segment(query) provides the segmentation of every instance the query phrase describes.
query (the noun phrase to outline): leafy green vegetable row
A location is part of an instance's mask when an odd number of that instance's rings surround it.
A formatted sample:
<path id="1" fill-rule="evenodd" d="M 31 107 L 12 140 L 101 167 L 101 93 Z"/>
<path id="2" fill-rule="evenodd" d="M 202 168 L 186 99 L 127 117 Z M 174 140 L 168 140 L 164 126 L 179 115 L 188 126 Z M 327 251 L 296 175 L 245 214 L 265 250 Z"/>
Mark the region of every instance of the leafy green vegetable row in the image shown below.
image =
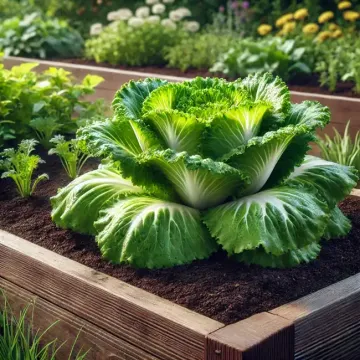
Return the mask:
<path id="1" fill-rule="evenodd" d="M 175 84 L 156 79 L 128 83 L 119 90 L 113 102 L 115 116 L 110 120 L 89 124 L 78 131 L 78 140 L 84 142 L 89 152 L 105 160 L 99 168 L 77 178 L 51 199 L 53 208 L 52 217 L 57 225 L 82 233 L 93 234 L 104 257 L 115 263 L 127 263 L 139 267 L 155 268 L 172 266 L 206 258 L 221 247 L 232 257 L 240 261 L 274 267 L 287 267 L 315 259 L 321 250 L 320 238 L 329 239 L 345 235 L 352 225 L 336 206 L 354 187 L 358 179 L 354 168 L 332 163 L 306 154 L 318 128 L 323 128 L 330 120 L 329 110 L 317 102 L 306 101 L 300 104 L 291 104 L 289 91 L 283 81 L 268 74 L 248 76 L 242 81 L 228 82 L 220 79 L 200 78 Z"/>

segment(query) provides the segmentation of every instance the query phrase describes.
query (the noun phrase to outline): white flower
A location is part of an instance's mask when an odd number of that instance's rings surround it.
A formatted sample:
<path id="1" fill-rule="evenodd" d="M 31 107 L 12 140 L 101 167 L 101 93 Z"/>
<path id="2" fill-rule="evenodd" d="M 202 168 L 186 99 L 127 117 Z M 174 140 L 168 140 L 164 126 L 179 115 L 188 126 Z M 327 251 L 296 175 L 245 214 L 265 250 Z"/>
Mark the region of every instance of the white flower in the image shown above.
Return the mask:
<path id="1" fill-rule="evenodd" d="M 155 14 L 162 14 L 164 13 L 166 9 L 165 5 L 158 3 L 160 4 L 157 4 L 153 5 L 152 9 L 152 13 Z"/>
<path id="2" fill-rule="evenodd" d="M 161 25 L 170 29 L 176 30 L 175 29 L 177 28 L 176 23 L 175 23 L 170 19 L 164 19 L 161 21 Z"/>
<path id="3" fill-rule="evenodd" d="M 163 3 L 166 4 L 170 4 L 175 2 L 175 0 L 163 0 Z"/>
<path id="4" fill-rule="evenodd" d="M 190 32 L 197 32 L 200 28 L 200 24 L 196 21 L 187 21 L 189 22 L 184 22 L 184 26 L 185 30 L 189 31 Z"/>
<path id="5" fill-rule="evenodd" d="M 113 12 L 109 12 L 107 15 L 107 20 L 109 21 L 113 21 L 117 20 L 118 13 L 115 11 L 111 11 Z"/>
<path id="6" fill-rule="evenodd" d="M 175 11 L 179 13 L 184 17 L 188 17 L 192 15 L 191 11 L 188 8 L 182 7 L 175 10 Z"/>
<path id="7" fill-rule="evenodd" d="M 178 22 L 182 20 L 183 18 L 182 14 L 176 10 L 174 11 L 170 11 L 169 16 L 170 20 L 175 21 L 173 22 Z"/>
<path id="8" fill-rule="evenodd" d="M 146 4 L 149 5 L 153 5 L 159 3 L 159 0 L 146 0 Z"/>
<path id="9" fill-rule="evenodd" d="M 135 13 L 136 17 L 141 18 L 147 18 L 150 14 L 150 8 L 146 6 L 142 6 L 137 9 Z"/>
<path id="10" fill-rule="evenodd" d="M 156 15 L 151 15 L 153 16 L 149 16 L 146 20 L 145 18 L 145 21 L 152 24 L 156 24 L 160 22 L 160 16 Z"/>
<path id="11" fill-rule="evenodd" d="M 132 11 L 130 9 L 124 8 L 120 8 L 122 9 L 117 10 L 118 16 L 119 18 L 115 20 L 126 20 L 130 19 L 133 15 Z"/>
<path id="12" fill-rule="evenodd" d="M 107 20 L 110 21 L 127 20 L 132 17 L 132 11 L 129 9 L 124 8 L 116 11 L 109 12 L 107 16 Z"/>
<path id="13" fill-rule="evenodd" d="M 92 25 L 90 29 L 90 34 L 91 36 L 98 35 L 101 33 L 103 28 L 101 23 L 96 23 Z"/>
<path id="14" fill-rule="evenodd" d="M 135 17 L 133 17 L 129 19 L 128 24 L 129 26 L 134 27 L 139 27 L 143 25 L 144 24 L 144 20 L 141 18 Z"/>

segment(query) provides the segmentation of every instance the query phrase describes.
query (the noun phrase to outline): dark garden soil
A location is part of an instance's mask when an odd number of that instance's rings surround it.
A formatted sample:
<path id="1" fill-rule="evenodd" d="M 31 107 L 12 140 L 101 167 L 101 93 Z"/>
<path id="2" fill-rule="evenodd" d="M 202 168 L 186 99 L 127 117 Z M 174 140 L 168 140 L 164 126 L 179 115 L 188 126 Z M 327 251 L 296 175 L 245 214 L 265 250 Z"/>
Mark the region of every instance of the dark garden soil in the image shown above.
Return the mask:
<path id="1" fill-rule="evenodd" d="M 149 73 L 190 78 L 198 76 L 207 77 L 213 77 L 215 76 L 224 77 L 223 75 L 212 73 L 205 69 L 189 69 L 184 72 L 176 68 L 169 68 L 162 66 L 132 66 L 112 65 L 108 63 L 96 63 L 95 61 L 82 59 L 66 59 L 62 60 L 56 60 L 69 63 L 102 67 L 106 67 L 116 69 Z M 288 85 L 291 91 L 295 91 L 341 96 L 358 98 L 360 95 L 353 92 L 354 83 L 348 82 L 339 82 L 337 88 L 334 92 L 330 92 L 327 88 L 319 86 L 318 78 L 315 74 L 311 76 L 299 76 L 291 80 Z"/>
<path id="2" fill-rule="evenodd" d="M 56 157 L 46 158 L 47 163 L 39 170 L 48 172 L 50 180 L 41 184 L 32 198 L 23 200 L 17 196 L 13 184 L 7 180 L 0 180 L 0 228 L 83 264 L 115 277 L 202 314 L 227 324 L 232 323 L 259 312 L 266 311 L 296 299 L 360 272 L 360 201 L 354 197 L 350 197 L 341 204 L 341 208 L 353 223 L 353 229 L 347 238 L 325 242 L 319 259 L 310 264 L 284 270 L 266 269 L 255 266 L 248 266 L 228 260 L 224 253 L 217 253 L 210 260 L 196 261 L 192 264 L 169 269 L 153 270 L 138 270 L 125 266 L 114 266 L 102 260 L 93 237 L 81 235 L 57 228 L 51 221 L 50 214 L 49 196 L 54 195 L 59 186 L 64 186 L 68 181 Z"/>

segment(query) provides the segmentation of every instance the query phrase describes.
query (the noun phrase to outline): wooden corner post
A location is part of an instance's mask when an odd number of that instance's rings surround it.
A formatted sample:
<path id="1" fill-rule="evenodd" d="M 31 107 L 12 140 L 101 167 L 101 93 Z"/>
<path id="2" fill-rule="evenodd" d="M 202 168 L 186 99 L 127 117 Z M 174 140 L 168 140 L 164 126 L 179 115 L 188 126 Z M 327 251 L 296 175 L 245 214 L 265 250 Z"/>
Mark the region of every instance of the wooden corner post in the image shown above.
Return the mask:
<path id="1" fill-rule="evenodd" d="M 205 360 L 290 360 L 294 359 L 294 345 L 295 339 L 294 330 L 294 326 L 292 322 L 281 317 L 265 312 L 263 312 L 241 321 L 222 328 L 208 335 L 206 342 L 206 347 Z"/>

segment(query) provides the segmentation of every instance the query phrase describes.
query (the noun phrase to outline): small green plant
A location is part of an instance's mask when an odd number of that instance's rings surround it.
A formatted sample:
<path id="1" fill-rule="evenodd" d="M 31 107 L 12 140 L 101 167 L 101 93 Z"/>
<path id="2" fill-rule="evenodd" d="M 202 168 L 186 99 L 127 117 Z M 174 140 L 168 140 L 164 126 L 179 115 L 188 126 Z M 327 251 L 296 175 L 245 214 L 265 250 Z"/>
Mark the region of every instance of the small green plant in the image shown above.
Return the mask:
<path id="1" fill-rule="evenodd" d="M 55 132 L 61 129 L 61 125 L 60 125 L 55 117 L 51 117 L 47 118 L 40 117 L 34 119 L 30 121 L 30 126 L 34 129 L 39 142 L 45 149 L 49 149 L 51 145 L 50 141 L 53 136 Z"/>
<path id="2" fill-rule="evenodd" d="M 4 300 L 2 308 L 0 312 L 0 358 L 4 360 L 57 360 L 56 355 L 63 344 L 58 346 L 55 340 L 48 342 L 44 342 L 44 336 L 58 323 L 55 322 L 42 332 L 33 330 L 32 323 L 26 320 L 31 317 L 29 313 L 30 307 L 34 305 L 29 302 L 19 313 L 16 317 L 3 293 Z M 85 360 L 87 353 L 81 349 L 75 354 L 75 345 L 78 339 L 78 334 L 69 353 L 67 360 Z"/>
<path id="3" fill-rule="evenodd" d="M 347 124 L 343 136 L 334 128 L 335 137 L 331 138 L 326 134 L 324 139 L 318 138 L 317 142 L 321 150 L 321 157 L 327 160 L 335 162 L 340 164 L 350 166 L 354 166 L 360 172 L 360 131 L 357 132 L 354 140 L 352 140 L 349 130 L 350 124 L 350 120 Z"/>
<path id="4" fill-rule="evenodd" d="M 49 141 L 56 146 L 50 150 L 48 155 L 58 155 L 65 170 L 67 174 L 71 179 L 75 179 L 80 174 L 81 170 L 86 162 L 91 156 L 91 155 L 87 153 L 87 150 L 83 142 L 78 139 L 72 139 L 67 141 L 63 135 L 58 135 Z"/>
<path id="5" fill-rule="evenodd" d="M 46 174 L 39 175 L 32 184 L 33 171 L 38 168 L 39 163 L 45 162 L 37 155 L 31 155 L 35 148 L 37 141 L 32 139 L 28 140 L 24 140 L 19 144 L 18 149 L 10 148 L 3 151 L 0 155 L 2 158 L 0 161 L 0 169 L 6 170 L 2 173 L 2 178 L 10 178 L 15 182 L 18 191 L 21 197 L 28 197 L 32 195 L 39 183 L 44 180 L 48 180 L 48 175 Z"/>
<path id="6" fill-rule="evenodd" d="M 336 90 L 338 82 L 341 76 L 339 72 L 341 64 L 341 60 L 333 56 L 333 54 L 329 53 L 326 59 L 317 63 L 315 70 L 320 73 L 320 86 L 327 86 L 330 91 L 333 92 Z"/>

